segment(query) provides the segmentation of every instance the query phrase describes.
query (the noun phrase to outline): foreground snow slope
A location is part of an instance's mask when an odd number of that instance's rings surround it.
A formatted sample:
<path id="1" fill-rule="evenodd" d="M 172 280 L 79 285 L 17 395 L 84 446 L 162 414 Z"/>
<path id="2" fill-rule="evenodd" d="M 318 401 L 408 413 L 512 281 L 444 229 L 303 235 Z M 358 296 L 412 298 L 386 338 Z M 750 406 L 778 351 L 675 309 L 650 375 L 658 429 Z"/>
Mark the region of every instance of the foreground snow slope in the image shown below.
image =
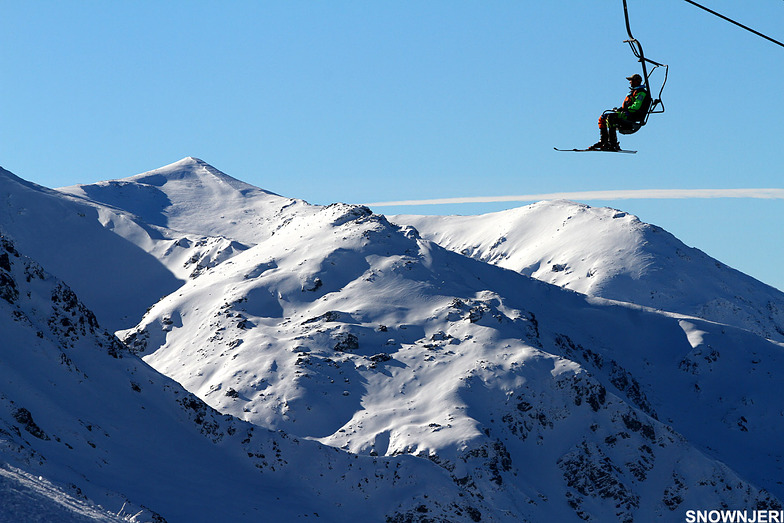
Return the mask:
<path id="1" fill-rule="evenodd" d="M 413 229 L 400 229 L 365 208 L 336 204 L 292 219 L 269 238 L 206 273 L 155 305 L 136 328 L 123 333 L 124 339 L 150 363 L 219 410 L 264 426 L 320 441 L 362 455 L 420 455 L 440 465 L 454 481 L 514 520 L 600 521 L 678 518 L 688 506 L 779 506 L 761 487 L 782 495 L 783 407 L 773 370 L 782 366 L 782 347 L 743 330 L 587 297 L 451 252 L 419 237 Z"/>
<path id="2" fill-rule="evenodd" d="M 0 521 L 11 523 L 42 522 L 75 523 L 110 522 L 117 523 L 127 521 L 126 517 L 133 514 L 113 514 L 83 498 L 69 493 L 41 476 L 35 476 L 15 467 L 0 464 Z"/>
<path id="3" fill-rule="evenodd" d="M 451 521 L 472 521 L 482 513 L 486 521 L 509 520 L 482 501 L 471 497 L 434 463 L 405 456 L 381 459 L 354 456 L 313 442 L 274 433 L 218 413 L 131 354 L 115 337 L 100 329 L 94 316 L 68 287 L 19 252 L 11 242 L 0 236 L 0 408 L 0 521 L 56 520 L 61 521 L 115 521 L 118 515 L 138 521 L 198 522 L 203 521 L 292 521 L 311 517 L 324 521 L 405 521 L 414 513 Z"/>
<path id="4" fill-rule="evenodd" d="M 610 208 L 595 208 L 568 201 L 547 201 L 511 210 L 477 216 L 420 216 L 402 215 L 391 218 L 395 223 L 412 225 L 424 236 L 451 250 L 557 285 L 583 293 L 699 317 L 744 328 L 771 339 L 784 342 L 784 293 L 735 270 L 710 257 L 701 251 L 687 246 L 661 228 L 641 222 L 636 216 Z"/>

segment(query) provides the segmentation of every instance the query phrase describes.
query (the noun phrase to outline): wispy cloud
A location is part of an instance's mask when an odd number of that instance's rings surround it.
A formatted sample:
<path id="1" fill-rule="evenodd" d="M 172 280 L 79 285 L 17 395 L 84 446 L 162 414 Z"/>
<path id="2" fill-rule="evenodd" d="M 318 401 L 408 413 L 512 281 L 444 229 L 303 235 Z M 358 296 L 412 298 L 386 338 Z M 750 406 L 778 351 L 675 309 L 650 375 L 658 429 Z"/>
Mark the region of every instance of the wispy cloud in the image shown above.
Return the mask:
<path id="1" fill-rule="evenodd" d="M 784 199 L 784 189 L 778 188 L 745 188 L 741 189 L 654 189 L 585 191 L 536 194 L 502 196 L 441 198 L 431 199 L 372 202 L 364 205 L 379 207 L 384 206 L 402 206 L 508 202 L 533 202 L 537 201 L 561 199 L 581 201 L 600 200 L 655 199 L 694 199 L 719 198 Z"/>

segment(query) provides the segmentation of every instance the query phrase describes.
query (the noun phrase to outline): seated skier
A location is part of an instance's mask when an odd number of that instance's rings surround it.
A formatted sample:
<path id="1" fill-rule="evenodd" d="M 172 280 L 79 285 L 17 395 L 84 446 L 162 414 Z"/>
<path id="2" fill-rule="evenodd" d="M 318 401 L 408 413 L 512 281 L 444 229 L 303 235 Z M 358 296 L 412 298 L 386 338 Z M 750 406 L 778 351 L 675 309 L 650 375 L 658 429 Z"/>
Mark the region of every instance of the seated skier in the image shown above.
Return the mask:
<path id="1" fill-rule="evenodd" d="M 617 138 L 617 129 L 621 129 L 633 131 L 635 126 L 644 120 L 651 102 L 650 96 L 646 87 L 642 82 L 642 78 L 638 73 L 626 78 L 630 83 L 630 92 L 626 97 L 621 107 L 603 113 L 599 119 L 600 141 L 589 148 L 589 150 L 614 151 L 620 150 L 620 145 Z"/>

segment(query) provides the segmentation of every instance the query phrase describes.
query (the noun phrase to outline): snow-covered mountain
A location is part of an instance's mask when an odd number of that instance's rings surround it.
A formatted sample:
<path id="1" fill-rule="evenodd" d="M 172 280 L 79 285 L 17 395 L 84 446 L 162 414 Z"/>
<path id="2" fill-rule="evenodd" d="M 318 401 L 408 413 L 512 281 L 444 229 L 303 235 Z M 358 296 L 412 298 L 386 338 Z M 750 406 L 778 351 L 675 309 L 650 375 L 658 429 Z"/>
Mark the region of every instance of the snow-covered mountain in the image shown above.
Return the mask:
<path id="1" fill-rule="evenodd" d="M 782 464 L 775 460 L 782 449 L 770 446 L 770 437 L 784 430 L 784 419 L 766 419 L 771 409 L 782 412 L 784 405 L 774 399 L 779 381 L 765 370 L 782 366 L 781 347 L 744 331 L 695 319 L 648 312 L 634 306 L 599 302 L 451 252 L 418 237 L 412 229 L 400 229 L 365 208 L 336 204 L 291 221 L 271 238 L 233 258 L 156 304 L 137 328 L 123 334 L 124 339 L 150 363 L 220 410 L 266 427 L 313 439 L 362 455 L 415 455 L 432 459 L 479 496 L 514 515 L 512 520 L 575 520 L 582 512 L 603 521 L 618 514 L 624 521 L 652 513 L 664 516 L 682 506 L 722 504 L 721 491 L 781 490 Z M 598 476 L 610 483 L 605 491 L 593 484 Z M 723 387 L 730 378 L 738 384 L 736 390 Z M 724 464 L 752 483 L 742 483 Z M 708 476 L 719 482 L 709 487 L 703 482 Z M 663 493 L 677 492 L 677 503 Z"/>
<path id="2" fill-rule="evenodd" d="M 424 513 L 450 521 L 472 521 L 470 514 L 486 514 L 492 519 L 494 510 L 480 499 L 473 499 L 438 466 L 429 461 L 404 457 L 385 459 L 353 456 L 320 444 L 269 431 L 214 411 L 172 380 L 157 373 L 131 353 L 113 336 L 99 328 L 94 316 L 67 286 L 21 254 L 9 240 L 0 237 L 0 325 L 3 335 L 0 376 L 0 521 L 290 521 L 313 516 L 325 521 L 361 521 L 406 520 L 407 514 Z"/>
<path id="3" fill-rule="evenodd" d="M 451 250 L 582 293 L 699 317 L 744 328 L 773 340 L 784 341 L 784 293 L 733 269 L 695 248 L 689 247 L 659 227 L 644 223 L 631 214 L 611 208 L 596 208 L 568 201 L 544 201 L 520 208 L 477 216 L 396 216 L 391 218 L 394 222 L 413 226 L 424 236 Z"/>
<path id="4" fill-rule="evenodd" d="M 2 231 L 45 253 L 48 245 L 24 224 L 57 223 L 60 236 L 81 248 L 69 265 L 99 268 L 88 240 L 121 242 L 169 278 L 173 291 L 144 294 L 145 269 L 128 262 L 112 275 L 136 282 L 149 310 L 143 317 L 111 315 L 129 349 L 99 329 L 87 310 L 58 325 L 62 312 L 47 301 L 56 280 L 39 269 L 46 286 L 26 277 L 34 263 L 9 253 L 8 306 L 0 299 L 0 319 L 20 330 L 0 355 L 26 383 L 20 388 L 13 376 L 0 384 L 0 398 L 12 400 L 0 418 L 1 459 L 10 463 L 3 476 L 30 487 L 48 487 L 64 500 L 72 483 L 93 502 L 117 514 L 120 500 L 175 521 L 209 520 L 226 504 L 233 521 L 257 521 L 256 507 L 275 505 L 274 522 L 317 513 L 322 520 L 405 521 L 681 521 L 687 508 L 780 508 L 784 492 L 784 405 L 777 388 L 784 347 L 776 338 L 780 294 L 680 243 L 668 234 L 620 212 L 555 201 L 517 210 L 524 218 L 498 214 L 462 223 L 445 219 L 443 236 L 427 228 L 434 220 L 396 217 L 417 227 L 395 225 L 365 207 L 340 204 L 321 206 L 278 196 L 239 181 L 192 157 L 169 166 L 129 178 L 50 191 L 5 174 L 10 210 L 0 216 Z M 60 451 L 50 434 L 90 437 L 93 432 L 74 420 L 101 427 L 103 464 L 86 444 L 87 457 Z M 113 471 L 127 467 L 129 486 L 159 460 L 170 465 L 162 473 L 183 481 L 128 487 Z M 68 284 L 92 292 L 112 307 L 110 276 L 103 290 L 75 269 Z M 196 467 L 233 479 L 214 492 L 194 479 Z M 79 351 L 61 348 L 68 325 L 95 325 L 80 338 Z M 707 315 L 698 305 L 729 300 L 733 313 L 724 318 Z M 190 519 L 196 510 L 180 506 L 199 499 L 215 499 L 215 512 Z M 20 406 L 50 439 L 44 444 L 27 434 Z M 64 373 L 61 353 L 89 379 Z M 173 464 L 187 455 L 194 465 L 179 472 Z M 45 455 L 48 468 L 23 454 Z M 77 227 L 64 222 L 73 214 L 84 219 Z M 30 351 L 45 363 L 19 359 Z M 41 209 L 35 220 L 19 209 Z M 29 368 L 50 369 L 40 380 Z M 54 267 L 69 266 L 50 253 Z M 46 398 L 37 406 L 27 396 Z"/>

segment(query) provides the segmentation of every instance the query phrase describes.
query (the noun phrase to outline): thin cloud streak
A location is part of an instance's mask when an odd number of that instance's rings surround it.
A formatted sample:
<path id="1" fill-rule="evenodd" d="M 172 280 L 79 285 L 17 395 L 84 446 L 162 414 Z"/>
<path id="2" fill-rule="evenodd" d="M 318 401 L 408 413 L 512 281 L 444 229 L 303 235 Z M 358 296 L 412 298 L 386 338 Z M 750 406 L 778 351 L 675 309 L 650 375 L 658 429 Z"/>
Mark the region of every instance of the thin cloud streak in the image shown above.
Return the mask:
<path id="1" fill-rule="evenodd" d="M 550 193 L 507 196 L 465 197 L 391 201 L 367 203 L 363 205 L 379 207 L 388 206 L 436 205 L 451 204 L 514 202 L 532 202 L 544 200 L 555 200 L 560 199 L 581 201 L 600 200 L 651 199 L 692 199 L 725 198 L 778 199 L 784 199 L 784 189 L 776 188 L 745 188 L 743 189 L 653 189 L 589 191 Z"/>

